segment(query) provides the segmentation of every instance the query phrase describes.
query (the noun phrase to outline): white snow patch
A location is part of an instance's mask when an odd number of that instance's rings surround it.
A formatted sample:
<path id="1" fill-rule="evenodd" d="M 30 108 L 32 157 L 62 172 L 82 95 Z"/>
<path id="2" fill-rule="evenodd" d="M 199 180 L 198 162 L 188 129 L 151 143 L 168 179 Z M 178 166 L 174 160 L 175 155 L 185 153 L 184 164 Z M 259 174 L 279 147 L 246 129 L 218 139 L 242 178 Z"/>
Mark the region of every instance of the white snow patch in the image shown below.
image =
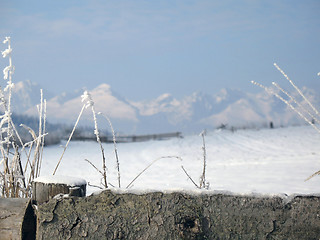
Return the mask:
<path id="1" fill-rule="evenodd" d="M 309 176 L 320 169 L 320 150 L 319 146 L 320 136 L 311 126 L 255 130 L 223 131 L 208 131 L 206 137 L 207 166 L 206 179 L 210 184 L 210 191 L 227 191 L 238 194 L 249 194 L 256 193 L 269 195 L 280 194 L 315 194 L 320 193 L 319 183 L 320 177 L 316 176 L 308 181 L 303 181 Z M 155 163 L 134 182 L 132 187 L 126 191 L 144 192 L 149 191 L 198 191 L 182 170 L 182 164 L 197 184 L 202 173 L 203 161 L 202 139 L 197 135 L 186 136 L 182 139 L 173 139 L 165 141 L 157 141 L 126 143 L 118 143 L 117 148 L 119 156 L 121 176 L 121 184 L 122 190 L 147 166 L 154 160 L 163 156 L 180 156 L 183 162 L 164 158 Z M 101 186 L 101 175 L 83 159 L 89 159 L 98 169 L 102 171 L 102 159 L 99 145 L 95 142 L 89 142 L 71 141 L 58 171 L 60 175 L 68 175 L 79 176 L 85 179 L 93 185 Z M 57 158 L 60 154 L 60 149 L 56 146 L 49 146 L 44 148 L 44 158 L 41 175 L 51 174 L 57 162 Z M 105 151 L 107 170 L 107 178 L 109 183 L 116 186 L 117 174 L 113 144 L 103 144 Z M 87 195 L 89 195 L 98 189 L 87 185 Z"/>
<path id="2" fill-rule="evenodd" d="M 34 182 L 39 182 L 47 184 L 64 184 L 70 186 L 76 186 L 85 185 L 87 184 L 86 180 L 85 180 L 81 178 L 67 176 L 57 175 L 52 175 L 50 176 L 42 176 L 35 179 L 34 178 Z"/>
<path id="3" fill-rule="evenodd" d="M 247 192 L 234 192 L 223 190 L 217 190 L 195 189 L 187 189 L 189 190 L 179 188 L 175 189 L 163 190 L 147 189 L 141 190 L 143 189 L 126 189 L 112 188 L 108 188 L 108 189 L 96 191 L 91 193 L 90 196 L 96 196 L 100 194 L 105 191 L 110 191 L 115 194 L 129 194 L 142 195 L 152 193 L 160 193 L 167 194 L 178 193 L 187 194 L 192 196 L 207 195 L 214 195 L 235 196 L 242 197 L 265 198 L 272 198 L 277 197 L 282 199 L 283 204 L 287 204 L 294 200 L 294 198 L 299 196 L 306 197 L 311 196 L 320 197 L 320 193 L 304 194 L 299 194 L 295 193 L 288 195 L 284 193 L 269 193 Z"/>

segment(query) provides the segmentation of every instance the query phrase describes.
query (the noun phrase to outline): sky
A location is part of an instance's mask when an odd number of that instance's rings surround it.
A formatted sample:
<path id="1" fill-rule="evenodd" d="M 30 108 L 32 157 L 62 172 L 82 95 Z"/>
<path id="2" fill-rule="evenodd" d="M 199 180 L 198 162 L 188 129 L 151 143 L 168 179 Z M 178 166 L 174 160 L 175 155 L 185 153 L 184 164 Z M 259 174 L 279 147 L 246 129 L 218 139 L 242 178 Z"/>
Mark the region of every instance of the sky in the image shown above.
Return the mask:
<path id="1" fill-rule="evenodd" d="M 113 91 L 130 100 L 145 100 L 155 98 L 164 93 L 169 93 L 178 98 L 199 91 L 209 94 L 217 93 L 221 88 L 235 88 L 250 92 L 258 91 L 257 87 L 249 83 L 253 80 L 269 86 L 275 81 L 286 86 L 285 80 L 272 64 L 276 62 L 299 87 L 305 86 L 320 90 L 320 78 L 317 74 L 320 70 L 320 0 L 242 0 L 161 0 L 90 0 L 40 0 L 0 0 L 0 36 L 2 41 L 7 35 L 12 38 L 13 60 L 16 69 L 13 81 L 31 80 L 54 94 L 66 92 L 85 87 L 90 90 L 103 83 L 109 84 Z M 1 70 L 7 65 L 7 59 L 0 59 Z M 4 50 L 7 45 L 1 44 L 0 50 Z"/>

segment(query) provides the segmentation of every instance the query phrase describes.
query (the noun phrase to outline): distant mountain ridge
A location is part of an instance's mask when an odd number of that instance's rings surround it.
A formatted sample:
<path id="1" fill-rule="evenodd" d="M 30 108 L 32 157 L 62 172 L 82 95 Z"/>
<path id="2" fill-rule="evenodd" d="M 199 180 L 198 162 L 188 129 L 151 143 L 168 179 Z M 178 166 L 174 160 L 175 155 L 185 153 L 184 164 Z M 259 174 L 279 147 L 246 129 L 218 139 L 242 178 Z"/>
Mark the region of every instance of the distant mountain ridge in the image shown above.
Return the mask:
<path id="1" fill-rule="evenodd" d="M 285 125 L 300 124 L 303 122 L 295 113 L 279 100 L 263 91 L 256 94 L 248 93 L 235 89 L 222 89 L 218 92 L 214 94 L 208 94 L 201 92 L 195 92 L 188 96 L 178 99 L 167 93 L 163 94 L 156 98 L 149 100 L 135 101 L 131 101 L 112 91 L 110 85 L 106 84 L 101 84 L 90 91 L 95 104 L 96 111 L 101 112 L 110 117 L 117 132 L 121 132 L 129 134 L 156 133 L 175 131 L 190 132 L 195 132 L 207 128 L 211 129 L 218 127 L 222 124 L 235 127 L 256 127 L 267 126 L 271 120 L 275 126 Z M 47 99 L 47 115 L 48 121 L 57 122 L 74 123 L 82 107 L 81 96 L 84 91 L 80 89 L 70 93 L 63 93 L 57 96 L 45 95 Z M 14 111 L 30 115 L 37 115 L 37 110 L 34 106 L 40 102 L 40 87 L 31 81 L 17 83 L 14 89 Z M 312 89 L 302 88 L 303 91 L 311 102 L 318 106 L 320 98 Z M 84 114 L 81 121 L 85 124 L 92 123 L 92 113 L 87 109 Z M 102 127 L 108 127 L 107 122 L 101 122 Z"/>

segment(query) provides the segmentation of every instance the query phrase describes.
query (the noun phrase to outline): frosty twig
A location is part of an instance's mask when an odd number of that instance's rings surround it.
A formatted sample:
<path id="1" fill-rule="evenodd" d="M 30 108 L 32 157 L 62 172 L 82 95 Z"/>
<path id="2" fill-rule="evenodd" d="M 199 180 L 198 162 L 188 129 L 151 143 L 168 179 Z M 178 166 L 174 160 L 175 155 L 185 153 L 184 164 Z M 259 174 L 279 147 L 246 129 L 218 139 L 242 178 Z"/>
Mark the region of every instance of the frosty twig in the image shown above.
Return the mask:
<path id="1" fill-rule="evenodd" d="M 202 149 L 203 153 L 203 168 L 202 173 L 200 177 L 200 181 L 199 185 L 195 183 L 195 182 L 190 175 L 182 165 L 181 167 L 182 169 L 187 176 L 197 188 L 202 189 L 209 189 L 209 182 L 206 181 L 206 163 L 207 165 L 206 152 L 205 137 L 206 131 L 204 130 L 198 135 L 202 137 L 203 143 Z"/>
<path id="2" fill-rule="evenodd" d="M 118 187 L 121 188 L 121 184 L 120 171 L 120 166 L 119 161 L 117 148 L 116 141 L 115 133 L 110 119 L 105 115 L 100 112 L 98 114 L 102 115 L 108 122 L 112 132 L 114 148 L 115 155 L 117 167 L 118 177 Z"/>
<path id="3" fill-rule="evenodd" d="M 205 180 L 206 170 L 206 154 L 205 137 L 204 137 L 206 133 L 206 131 L 205 130 L 200 133 L 200 136 L 202 136 L 203 142 L 203 148 L 202 146 L 203 154 L 203 170 L 202 174 L 200 178 L 200 188 L 205 188 L 206 184 L 206 178 Z"/>
<path id="4" fill-rule="evenodd" d="M 95 129 L 94 130 L 94 134 L 96 135 L 96 139 L 99 144 L 101 150 L 102 156 L 103 180 L 104 181 L 103 184 L 105 188 L 108 188 L 107 177 L 106 171 L 107 172 L 105 155 L 104 153 L 104 149 L 101 142 L 99 132 L 98 126 L 95 109 L 94 106 L 94 102 L 89 92 L 87 91 L 86 90 L 82 96 L 82 101 L 86 103 L 86 108 L 91 107 L 91 111 L 92 111 Z"/>

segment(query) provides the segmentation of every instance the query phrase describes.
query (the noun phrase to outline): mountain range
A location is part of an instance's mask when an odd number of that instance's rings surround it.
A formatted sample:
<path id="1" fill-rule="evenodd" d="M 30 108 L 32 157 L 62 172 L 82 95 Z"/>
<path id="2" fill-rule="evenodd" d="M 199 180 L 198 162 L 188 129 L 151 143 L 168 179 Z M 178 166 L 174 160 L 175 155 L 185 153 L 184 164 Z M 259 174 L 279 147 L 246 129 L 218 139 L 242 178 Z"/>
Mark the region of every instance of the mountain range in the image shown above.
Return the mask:
<path id="1" fill-rule="evenodd" d="M 134 134 L 157 133 L 180 131 L 185 133 L 198 132 L 204 129 L 212 129 L 221 126 L 225 126 L 237 128 L 247 128 L 268 126 L 271 120 L 275 126 L 284 126 L 303 123 L 295 112 L 290 109 L 282 102 L 275 97 L 263 91 L 256 93 L 249 93 L 234 89 L 222 89 L 218 92 L 213 94 L 209 94 L 201 92 L 195 92 L 188 96 L 178 99 L 168 93 L 163 94 L 151 100 L 133 101 L 129 100 L 114 92 L 110 85 L 104 83 L 89 91 L 91 93 L 96 112 L 101 112 L 110 118 L 117 133 Z M 44 91 L 44 96 L 47 100 L 47 118 L 49 122 L 57 122 L 71 124 L 75 122 L 82 107 L 81 96 L 84 90 L 80 89 L 67 93 L 62 93 L 56 96 L 45 90 Z M 13 108 L 15 112 L 32 116 L 36 116 L 38 112 L 36 106 L 40 101 L 40 86 L 30 81 L 17 82 L 13 91 Z M 320 102 L 320 98 L 315 91 L 304 87 L 302 90 L 309 100 L 317 106 Z M 92 112 L 86 108 L 81 119 L 81 124 L 85 125 L 92 124 Z M 108 122 L 99 118 L 99 127 L 108 127 Z"/>

